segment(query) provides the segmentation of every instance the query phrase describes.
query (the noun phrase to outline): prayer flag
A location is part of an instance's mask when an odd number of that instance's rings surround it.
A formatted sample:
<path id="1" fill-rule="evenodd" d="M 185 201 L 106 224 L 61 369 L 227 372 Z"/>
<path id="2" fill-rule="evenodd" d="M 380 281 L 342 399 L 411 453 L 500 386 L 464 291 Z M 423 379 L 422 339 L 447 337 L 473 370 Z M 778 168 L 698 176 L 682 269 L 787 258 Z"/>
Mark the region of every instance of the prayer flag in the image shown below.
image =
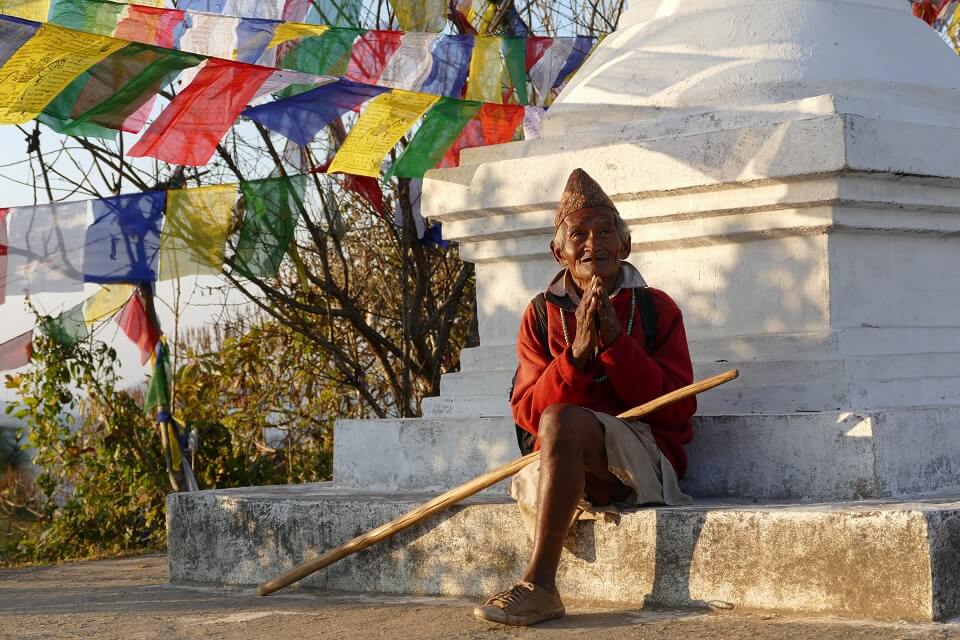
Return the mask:
<path id="1" fill-rule="evenodd" d="M 530 69 L 529 76 L 536 93 L 538 106 L 546 106 L 550 97 L 550 93 L 561 70 L 573 51 L 574 43 L 573 38 L 555 38 L 550 46 Z"/>
<path id="2" fill-rule="evenodd" d="M 526 39 L 525 64 L 525 68 L 527 72 L 540 60 L 553 43 L 553 37 L 535 36 L 531 36 Z"/>
<path id="3" fill-rule="evenodd" d="M 40 331 L 59 345 L 66 347 L 74 346 L 89 336 L 89 329 L 84 321 L 83 302 L 55 317 L 45 319 L 40 323 Z"/>
<path id="4" fill-rule="evenodd" d="M 129 5 L 126 16 L 119 21 L 114 36 L 121 39 L 169 48 L 176 48 L 174 34 L 177 27 L 181 25 L 185 18 L 185 11 L 137 5 Z"/>
<path id="5" fill-rule="evenodd" d="M 459 166 L 460 160 L 460 153 L 463 149 L 489 145 L 499 144 L 510 141 L 524 117 L 524 107 L 517 105 L 502 105 L 485 103 L 481 107 L 476 117 L 467 124 L 453 145 L 444 157 L 439 166 L 446 167 Z"/>
<path id="6" fill-rule="evenodd" d="M 502 86 L 503 66 L 501 60 L 501 38 L 492 36 L 478 36 L 476 39 L 470 64 L 466 95 L 466 99 L 498 103 L 502 101 L 501 90 Z"/>
<path id="7" fill-rule="evenodd" d="M 410 204 L 414 225 L 416 229 L 418 239 L 424 236 L 426 223 L 421 213 L 422 191 L 422 179 L 418 178 L 412 178 L 407 183 L 408 197 Z M 398 198 L 396 205 L 394 216 L 394 225 L 401 228 L 405 225 L 403 208 Z"/>
<path id="8" fill-rule="evenodd" d="M 236 201 L 236 185 L 216 185 L 182 190 L 171 190 L 167 192 L 167 207 L 160 242 L 160 279 L 164 280 L 186 276 L 220 274 L 224 260 L 224 247 L 233 222 L 233 208 Z"/>
<path id="9" fill-rule="evenodd" d="M 241 18 L 237 28 L 237 45 L 236 50 L 230 57 L 241 62 L 253 64 L 257 63 L 261 56 L 271 43 L 278 25 L 277 21 L 255 18 Z"/>
<path id="10" fill-rule="evenodd" d="M 542 129 L 542 120 L 546 111 L 544 108 L 535 106 L 526 106 L 523 119 L 524 137 L 525 140 L 533 140 L 541 137 Z"/>
<path id="11" fill-rule="evenodd" d="M 447 4 L 446 0 L 391 0 L 391 4 L 401 29 L 406 32 L 437 32 L 442 31 L 446 23 Z"/>
<path id="12" fill-rule="evenodd" d="M 88 123 L 111 129 L 121 129 L 132 132 L 138 131 L 143 122 L 134 116 L 168 83 L 182 70 L 202 63 L 202 58 L 192 54 L 133 43 L 93 66 L 77 79 L 44 110 L 45 123 L 49 124 L 48 119 L 55 120 L 59 126 L 57 130 L 70 135 L 79 135 L 79 131 Z"/>
<path id="13" fill-rule="evenodd" d="M 502 41 L 503 45 L 503 59 L 516 95 L 516 99 L 519 104 L 527 104 L 527 77 L 525 65 L 526 55 L 526 42 L 524 38 L 510 37 L 504 37 Z"/>
<path id="14" fill-rule="evenodd" d="M 160 337 L 158 331 L 148 319 L 144 306 L 139 294 L 132 296 L 115 319 L 117 323 L 130 340 L 141 350 L 141 364 L 145 364 L 153 354 L 155 346 Z"/>
<path id="15" fill-rule="evenodd" d="M 310 7 L 312 0 L 285 0 L 282 12 L 282 21 L 289 22 L 301 23 L 305 21 L 309 7 Z"/>
<path id="16" fill-rule="evenodd" d="M 47 21 L 63 27 L 83 32 L 109 36 L 113 36 L 118 23 L 126 13 L 129 5 L 112 2 L 96 2 L 89 0 L 56 0 L 52 4 Z"/>
<path id="17" fill-rule="evenodd" d="M 389 87 L 414 91 L 418 91 L 430 73 L 433 62 L 431 50 L 439 35 L 430 33 L 407 33 L 403 35 L 400 47 L 388 62 L 382 73 L 378 84 Z"/>
<path id="18" fill-rule="evenodd" d="M 7 227 L 7 215 L 10 210 L 5 208 L 0 210 L 0 306 L 5 302 L 7 274 L 7 256 L 8 250 Z"/>
<path id="19" fill-rule="evenodd" d="M 97 322 L 114 316 L 127 302 L 136 290 L 136 286 L 124 284 L 112 284 L 101 287 L 93 296 L 84 301 L 83 308 L 83 318 L 89 329 Z"/>
<path id="20" fill-rule="evenodd" d="M 7 371 L 16 369 L 25 366 L 29 364 L 32 356 L 32 339 L 33 331 L 30 330 L 6 342 L 0 344 L 0 371 Z"/>
<path id="21" fill-rule="evenodd" d="M 268 48 L 274 47 L 287 42 L 309 36 L 322 36 L 329 30 L 329 26 L 323 25 L 315 25 L 296 23 L 289 23 L 286 22 L 278 24 L 268 45 Z"/>
<path id="22" fill-rule="evenodd" d="M 333 27 L 343 27 L 356 28 L 360 26 L 360 20 L 361 0 L 311 0 L 307 16 L 305 21 L 309 23 L 329 25 Z"/>
<path id="23" fill-rule="evenodd" d="M 337 78 L 330 76 L 320 76 L 289 70 L 275 70 L 260 87 L 249 104 L 250 107 L 265 103 L 272 103 L 276 101 L 271 94 L 278 94 L 289 87 L 296 85 L 308 88 L 329 84 L 337 81 Z"/>
<path id="24" fill-rule="evenodd" d="M 349 80 L 369 84 L 377 84 L 387 63 L 401 45 L 402 33 L 394 31 L 371 30 L 363 34 L 353 47 L 350 62 L 343 77 Z"/>
<path id="25" fill-rule="evenodd" d="M 7 292 L 14 294 L 48 292 L 64 293 L 82 291 L 83 285 L 82 269 L 88 201 L 14 208 L 9 211 L 8 265 Z"/>
<path id="26" fill-rule="evenodd" d="M 477 114 L 481 107 L 480 102 L 454 100 L 449 98 L 441 98 L 426 115 L 422 124 L 415 135 L 386 175 L 385 181 L 395 176 L 400 177 L 418 178 L 423 176 L 426 171 L 436 166 L 467 124 Z"/>
<path id="27" fill-rule="evenodd" d="M 293 238 L 298 214 L 303 204 L 306 187 L 307 176 L 301 175 L 290 178 L 275 178 L 241 183 L 240 187 L 244 198 L 244 212 L 234 257 L 235 268 L 242 276 L 259 278 L 276 276 L 290 242 Z"/>
<path id="28" fill-rule="evenodd" d="M 88 68 L 127 45 L 126 42 L 96 35 L 82 34 L 49 24 L 40 26 L 32 38 L 15 52 L 0 68 L 0 124 L 20 124 L 35 118 L 63 89 Z"/>
<path id="29" fill-rule="evenodd" d="M 300 71 L 306 73 L 336 75 L 332 72 L 341 60 L 350 56 L 354 40 L 365 31 L 358 29 L 348 29 L 332 28 L 321 36 L 313 36 L 305 37 L 297 44 L 285 53 L 278 52 L 278 65 L 285 69 Z M 309 88 L 290 88 L 283 95 L 293 95 L 309 89 Z"/>
<path id="30" fill-rule="evenodd" d="M 108 283 L 135 283 L 156 281 L 161 228 L 166 200 L 166 192 L 161 191 L 111 197 L 92 202 L 94 221 L 86 230 L 86 241 L 83 271 L 85 282 Z"/>
<path id="31" fill-rule="evenodd" d="M 383 199 L 383 193 L 378 179 L 372 177 L 352 175 L 347 174 L 344 178 L 343 185 L 344 189 L 357 195 L 372 206 L 377 213 L 381 215 L 385 215 L 385 209 Z"/>
<path id="32" fill-rule="evenodd" d="M 163 340 L 158 340 L 156 344 L 156 355 L 154 369 L 146 390 L 143 410 L 145 414 L 149 415 L 150 411 L 157 407 L 169 407 L 171 402 L 169 373 L 170 367 L 168 350 Z"/>
<path id="33" fill-rule="evenodd" d="M 180 0 L 177 4 L 179 9 L 196 12 L 203 12 L 228 16 L 239 16 L 277 20 L 281 18 L 283 0 Z"/>
<path id="34" fill-rule="evenodd" d="M 20 20 L 0 18 L 0 67 L 25 43 L 34 35 L 40 25 L 32 23 L 27 23 Z M 0 5 L 2 5 L 3 0 L 0 0 Z"/>
<path id="35" fill-rule="evenodd" d="M 50 9 L 51 0 L 0 0 L 0 13 L 7 15 L 37 22 L 43 22 L 47 21 Z"/>
<path id="36" fill-rule="evenodd" d="M 360 84 L 341 79 L 335 82 L 271 103 L 245 109 L 243 115 L 288 138 L 301 146 L 305 146 L 311 142 L 322 128 L 366 101 L 389 90 L 388 88 Z"/>
<path id="37" fill-rule="evenodd" d="M 427 93 L 457 98 L 461 97 L 470 65 L 475 38 L 471 36 L 441 36 L 435 43 L 432 53 L 432 67 L 420 90 Z"/>
<path id="38" fill-rule="evenodd" d="M 209 59 L 192 83 L 177 95 L 128 152 L 131 157 L 149 156 L 174 164 L 201 166 L 207 163 L 215 152 L 218 144 L 259 88 L 272 73 L 271 69 L 218 59 Z"/>
<path id="39" fill-rule="evenodd" d="M 574 40 L 571 52 L 567 59 L 564 63 L 554 81 L 553 88 L 559 88 L 575 71 L 581 67 L 592 49 L 595 41 L 594 38 L 587 36 L 577 36 Z"/>
<path id="40" fill-rule="evenodd" d="M 330 173 L 339 172 L 378 177 L 383 158 L 409 129 L 439 98 L 435 96 L 398 90 L 393 90 L 370 101 L 339 149 L 329 169 Z"/>

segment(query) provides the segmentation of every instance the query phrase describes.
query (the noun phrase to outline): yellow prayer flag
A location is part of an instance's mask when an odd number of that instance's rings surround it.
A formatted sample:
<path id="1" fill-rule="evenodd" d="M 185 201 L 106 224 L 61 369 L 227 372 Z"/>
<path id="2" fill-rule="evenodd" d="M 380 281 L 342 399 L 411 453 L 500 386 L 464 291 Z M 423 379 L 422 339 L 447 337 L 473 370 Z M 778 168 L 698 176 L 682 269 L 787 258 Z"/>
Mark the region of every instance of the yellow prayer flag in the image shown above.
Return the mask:
<path id="1" fill-rule="evenodd" d="M 501 103 L 503 65 L 501 61 L 501 50 L 502 38 L 493 36 L 480 36 L 475 39 L 475 44 L 470 63 L 466 94 L 466 99 L 486 102 Z"/>
<path id="2" fill-rule="evenodd" d="M 401 90 L 395 90 L 378 95 L 370 101 L 345 140 L 328 169 L 328 173 L 341 172 L 372 177 L 379 177 L 381 163 L 384 157 L 419 118 L 438 100 L 439 96 Z"/>
<path id="3" fill-rule="evenodd" d="M 34 36 L 15 52 L 0 69 L 0 124 L 22 124 L 34 118 L 73 80 L 93 65 L 126 46 L 127 42 L 103 36 L 85 34 L 48 24 L 40 25 Z"/>
<path id="4" fill-rule="evenodd" d="M 401 30 L 407 32 L 441 32 L 447 20 L 447 0 L 392 0 L 391 5 L 393 9 Z"/>
<path id="5" fill-rule="evenodd" d="M 271 48 L 292 40 L 308 36 L 318 36 L 322 35 L 330 29 L 325 25 L 317 25 L 298 23 L 279 23 L 267 48 Z"/>
<path id="6" fill-rule="evenodd" d="M 45 22 L 48 17 L 51 0 L 0 0 L 0 14 L 10 16 L 16 17 L 37 22 Z"/>
<path id="7" fill-rule="evenodd" d="M 183 276 L 220 274 L 223 265 L 226 240 L 233 224 L 234 208 L 237 198 L 237 185 L 227 184 L 180 190 L 169 190 L 167 196 L 166 212 L 160 242 L 160 280 L 178 278 Z"/>
<path id="8" fill-rule="evenodd" d="M 135 286 L 127 284 L 111 284 L 103 286 L 92 296 L 84 302 L 83 311 L 84 323 L 90 327 L 97 322 L 111 317 L 122 308 L 133 294 Z"/>

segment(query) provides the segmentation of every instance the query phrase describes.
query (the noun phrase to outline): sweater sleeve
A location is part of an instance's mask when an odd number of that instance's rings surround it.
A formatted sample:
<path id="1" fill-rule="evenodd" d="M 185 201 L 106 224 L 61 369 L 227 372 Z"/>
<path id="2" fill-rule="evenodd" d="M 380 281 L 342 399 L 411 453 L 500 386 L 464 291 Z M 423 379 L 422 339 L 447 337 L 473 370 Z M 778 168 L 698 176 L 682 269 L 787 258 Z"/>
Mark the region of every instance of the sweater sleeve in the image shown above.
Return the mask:
<path id="1" fill-rule="evenodd" d="M 551 405 L 559 402 L 585 405 L 589 399 L 589 387 L 596 373 L 592 368 L 584 371 L 577 368 L 573 363 L 569 346 L 555 358 L 551 357 L 548 345 L 542 345 L 536 324 L 536 313 L 530 304 L 522 317 L 517 343 L 518 364 L 511 401 L 511 407 L 515 423 L 536 436 L 541 415 Z"/>
<path id="2" fill-rule="evenodd" d="M 693 370 L 680 309 L 667 294 L 655 289 L 647 289 L 648 294 L 652 296 L 658 315 L 655 340 L 649 355 L 638 340 L 622 332 L 615 342 L 600 353 L 599 359 L 615 391 L 625 405 L 631 408 L 692 383 L 693 379 Z M 687 420 L 696 412 L 696 397 L 673 403 L 651 415 L 644 421 L 657 424 L 661 428 L 687 429 Z"/>

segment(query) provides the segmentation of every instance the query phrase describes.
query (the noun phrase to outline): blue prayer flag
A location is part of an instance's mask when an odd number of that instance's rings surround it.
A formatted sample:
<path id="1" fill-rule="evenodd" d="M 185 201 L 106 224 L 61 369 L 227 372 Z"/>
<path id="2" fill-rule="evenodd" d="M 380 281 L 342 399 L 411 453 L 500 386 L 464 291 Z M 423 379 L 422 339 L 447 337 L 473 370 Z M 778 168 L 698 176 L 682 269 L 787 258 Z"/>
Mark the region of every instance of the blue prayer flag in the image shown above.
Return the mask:
<path id="1" fill-rule="evenodd" d="M 92 205 L 94 221 L 87 229 L 83 265 L 84 281 L 104 284 L 111 283 L 135 283 L 156 281 L 161 227 L 166 201 L 166 191 L 117 196 L 94 201 Z"/>
<path id="2" fill-rule="evenodd" d="M 277 21 L 257 18 L 242 18 L 237 28 L 237 53 L 235 57 L 237 61 L 255 64 L 264 52 L 272 39 L 278 23 Z"/>
<path id="3" fill-rule="evenodd" d="M 554 83 L 552 88 L 557 88 L 561 86 L 571 74 L 575 72 L 583 63 L 593 47 L 595 39 L 588 36 L 577 36 L 574 43 L 573 50 L 561 69 Z"/>
<path id="4" fill-rule="evenodd" d="M 341 78 L 335 82 L 274 102 L 246 109 L 242 114 L 252 120 L 286 137 L 301 147 L 308 145 L 324 127 L 368 100 L 382 93 L 390 91 L 389 88 L 357 83 Z"/>
<path id="5" fill-rule="evenodd" d="M 475 40 L 474 36 L 441 36 L 435 44 L 432 52 L 433 64 L 430 74 L 422 85 L 421 92 L 457 98 L 461 97 L 466 80 Z"/>
<path id="6" fill-rule="evenodd" d="M 8 16 L 0 17 L 0 65 L 9 58 L 28 40 L 32 37 L 39 27 L 39 23 L 23 20 Z"/>

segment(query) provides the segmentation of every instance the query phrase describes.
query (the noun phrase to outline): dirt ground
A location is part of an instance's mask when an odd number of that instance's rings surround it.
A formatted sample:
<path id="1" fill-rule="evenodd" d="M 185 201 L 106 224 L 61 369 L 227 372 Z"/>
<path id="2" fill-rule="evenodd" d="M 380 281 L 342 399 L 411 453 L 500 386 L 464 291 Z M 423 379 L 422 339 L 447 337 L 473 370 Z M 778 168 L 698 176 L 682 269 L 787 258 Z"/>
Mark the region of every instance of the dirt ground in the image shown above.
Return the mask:
<path id="1" fill-rule="evenodd" d="M 690 640 L 721 638 L 825 639 L 894 638 L 960 638 L 960 623 L 935 624 L 877 623 L 831 619 L 810 619 L 732 611 L 641 610 L 567 601 L 568 617 L 524 630 L 488 624 L 471 617 L 472 602 L 457 599 L 336 593 L 290 589 L 267 598 L 258 598 L 251 589 L 204 588 L 168 585 L 165 555 L 152 555 L 36 568 L 0 570 L 0 638 L 84 638 L 136 640 L 147 639 L 241 638 L 245 640 L 280 640 L 286 638 L 395 638 L 425 640 L 445 638 L 491 640 L 506 638 L 576 638 L 587 632 L 591 640 L 638 638 Z"/>

